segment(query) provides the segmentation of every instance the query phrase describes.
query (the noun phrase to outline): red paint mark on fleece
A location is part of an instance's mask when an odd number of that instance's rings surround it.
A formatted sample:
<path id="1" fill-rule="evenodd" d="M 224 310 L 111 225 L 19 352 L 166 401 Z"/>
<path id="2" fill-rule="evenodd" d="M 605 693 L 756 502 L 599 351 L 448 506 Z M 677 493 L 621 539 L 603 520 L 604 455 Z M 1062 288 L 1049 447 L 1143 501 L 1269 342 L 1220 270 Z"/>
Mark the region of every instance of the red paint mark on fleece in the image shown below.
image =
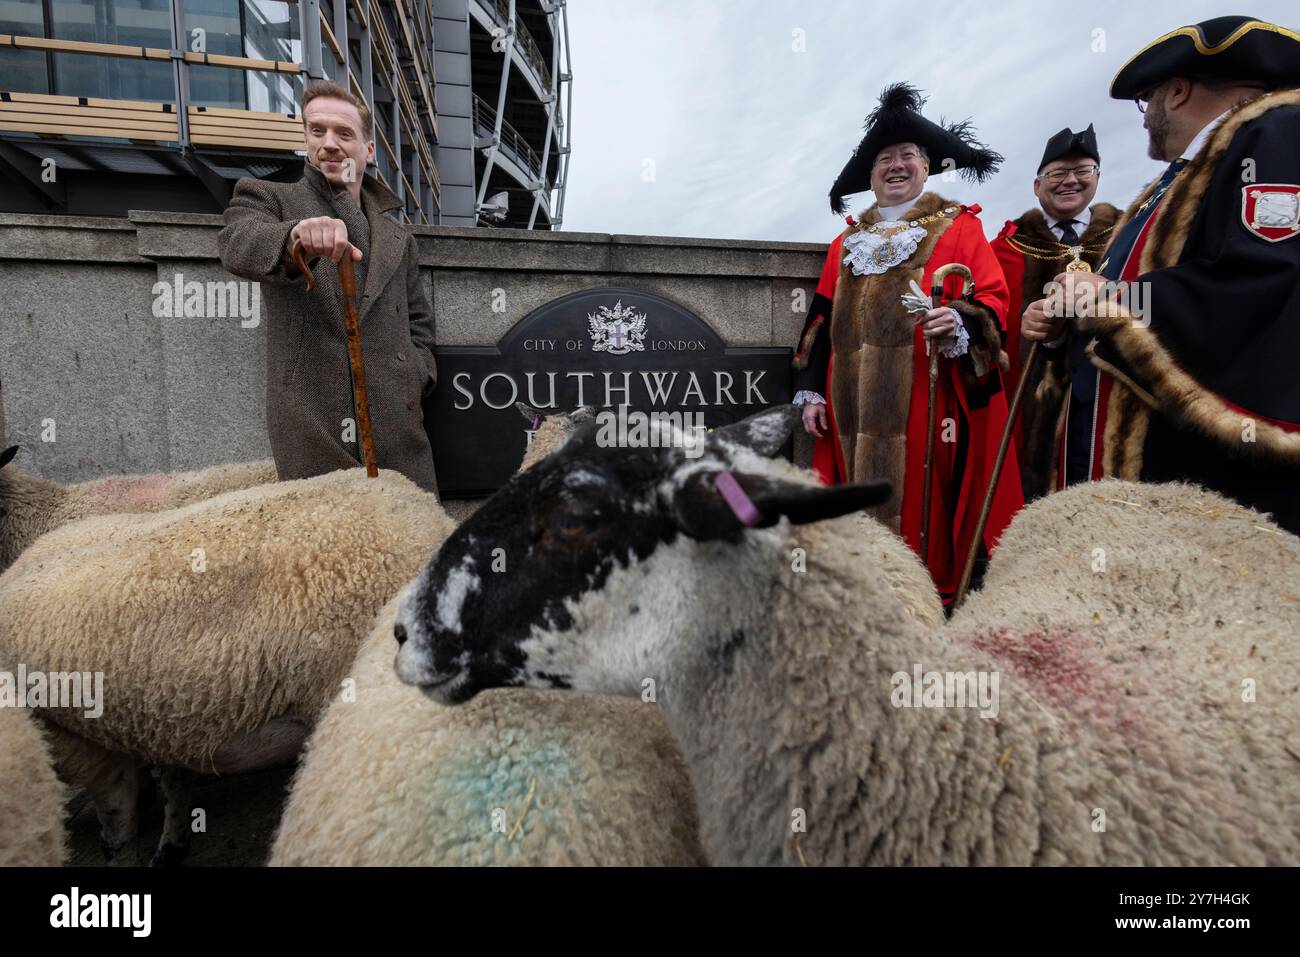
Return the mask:
<path id="1" fill-rule="evenodd" d="M 105 506 L 110 507 L 117 511 L 145 511 L 152 510 L 158 506 L 172 489 L 172 477 L 164 475 L 152 476 L 123 476 L 107 478 L 95 486 L 96 499 Z"/>
<path id="2" fill-rule="evenodd" d="M 1111 727 L 1126 733 L 1137 731 L 1139 714 L 1128 696 L 1123 682 L 1103 656 L 1095 640 L 1066 628 L 1050 628 L 1044 631 L 1017 632 L 1005 626 L 962 639 L 964 644 L 989 656 L 997 667 L 1009 677 L 1022 679 L 1040 699 L 1064 712 L 1098 725 Z"/>

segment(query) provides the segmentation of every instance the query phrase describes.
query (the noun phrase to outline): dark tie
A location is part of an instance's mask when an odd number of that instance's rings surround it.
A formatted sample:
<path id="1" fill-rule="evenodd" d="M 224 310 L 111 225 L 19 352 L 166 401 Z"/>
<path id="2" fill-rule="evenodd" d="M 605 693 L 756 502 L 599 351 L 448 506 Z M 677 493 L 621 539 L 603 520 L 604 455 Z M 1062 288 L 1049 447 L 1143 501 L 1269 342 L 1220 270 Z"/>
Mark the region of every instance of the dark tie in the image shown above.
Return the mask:
<path id="1" fill-rule="evenodd" d="M 1077 221 L 1073 219 L 1061 221 L 1058 225 L 1062 230 L 1060 242 L 1068 246 L 1077 245 L 1080 238 L 1074 227 Z"/>

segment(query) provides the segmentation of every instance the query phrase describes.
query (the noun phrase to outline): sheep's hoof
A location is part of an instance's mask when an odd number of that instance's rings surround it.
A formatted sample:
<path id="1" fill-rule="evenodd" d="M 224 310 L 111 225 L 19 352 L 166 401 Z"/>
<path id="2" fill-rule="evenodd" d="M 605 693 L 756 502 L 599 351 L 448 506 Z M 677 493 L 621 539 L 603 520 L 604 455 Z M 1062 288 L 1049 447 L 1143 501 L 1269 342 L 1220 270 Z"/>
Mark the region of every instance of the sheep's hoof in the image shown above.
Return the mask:
<path id="1" fill-rule="evenodd" d="M 150 863 L 151 867 L 174 867 L 182 864 L 189 851 L 188 846 L 164 841 L 157 849 Z"/>

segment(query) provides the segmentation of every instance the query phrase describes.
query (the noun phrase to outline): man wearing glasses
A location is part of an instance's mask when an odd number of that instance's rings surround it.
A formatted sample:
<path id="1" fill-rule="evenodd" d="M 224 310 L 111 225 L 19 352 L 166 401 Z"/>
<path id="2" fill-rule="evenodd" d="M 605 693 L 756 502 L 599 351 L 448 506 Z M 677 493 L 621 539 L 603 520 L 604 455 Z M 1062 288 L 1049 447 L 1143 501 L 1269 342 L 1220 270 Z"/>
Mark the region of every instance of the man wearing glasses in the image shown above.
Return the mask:
<path id="1" fill-rule="evenodd" d="M 1107 476 L 1155 482 L 1181 480 L 1205 486 L 1273 516 L 1280 525 L 1300 534 L 1300 377 L 1295 373 L 1300 339 L 1300 90 L 1300 33 L 1252 18 L 1231 15 L 1180 28 L 1154 41 L 1125 63 L 1111 83 L 1112 98 L 1135 98 L 1144 114 L 1151 157 L 1170 162 L 1163 175 L 1146 188 L 1125 214 L 1095 274 L 1076 272 L 1057 275 L 1063 296 L 1032 302 L 1022 318 L 1025 339 L 1055 342 L 1066 330 L 1065 312 L 1089 341 L 1082 355 L 1070 355 L 1071 391 L 1054 466 L 1056 487 Z M 1129 285 L 1124 295 L 1114 295 L 1115 282 Z"/>
<path id="2" fill-rule="evenodd" d="M 1027 304 L 1045 296 L 1048 285 L 1076 256 L 1095 270 L 1121 212 L 1106 202 L 1091 206 L 1099 184 L 1100 158 L 1094 127 L 1090 126 L 1077 134 L 1066 127 L 1048 140 L 1032 186 L 1039 205 L 1006 224 L 991 245 L 1006 275 L 1011 297 L 1006 347 L 1011 364 L 1006 386 L 1013 394 L 1031 343 L 1021 340 L 1019 317 Z M 1045 494 L 1053 455 L 1052 437 L 1068 375 L 1065 365 L 1074 339 L 1066 331 L 1044 351 L 1044 358 L 1032 371 L 1015 428 L 1015 440 L 1025 498 L 1027 502 Z M 1049 365 L 1051 390 L 1040 402 L 1035 393 Z"/>

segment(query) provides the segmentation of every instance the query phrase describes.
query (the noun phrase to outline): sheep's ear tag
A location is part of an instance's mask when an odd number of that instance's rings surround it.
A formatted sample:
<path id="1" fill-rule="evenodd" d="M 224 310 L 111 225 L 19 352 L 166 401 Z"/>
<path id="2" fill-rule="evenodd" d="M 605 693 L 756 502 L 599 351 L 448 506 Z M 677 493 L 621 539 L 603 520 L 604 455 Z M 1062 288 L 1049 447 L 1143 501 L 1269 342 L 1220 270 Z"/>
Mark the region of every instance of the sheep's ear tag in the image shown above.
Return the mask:
<path id="1" fill-rule="evenodd" d="M 751 528 L 756 526 L 762 521 L 762 513 L 745 492 L 733 475 L 728 471 L 721 471 L 715 476 L 714 483 L 720 494 L 742 525 Z"/>
<path id="2" fill-rule="evenodd" d="M 7 448 L 0 452 L 0 468 L 1 468 L 8 464 L 15 456 L 20 446 L 15 445 Z"/>

